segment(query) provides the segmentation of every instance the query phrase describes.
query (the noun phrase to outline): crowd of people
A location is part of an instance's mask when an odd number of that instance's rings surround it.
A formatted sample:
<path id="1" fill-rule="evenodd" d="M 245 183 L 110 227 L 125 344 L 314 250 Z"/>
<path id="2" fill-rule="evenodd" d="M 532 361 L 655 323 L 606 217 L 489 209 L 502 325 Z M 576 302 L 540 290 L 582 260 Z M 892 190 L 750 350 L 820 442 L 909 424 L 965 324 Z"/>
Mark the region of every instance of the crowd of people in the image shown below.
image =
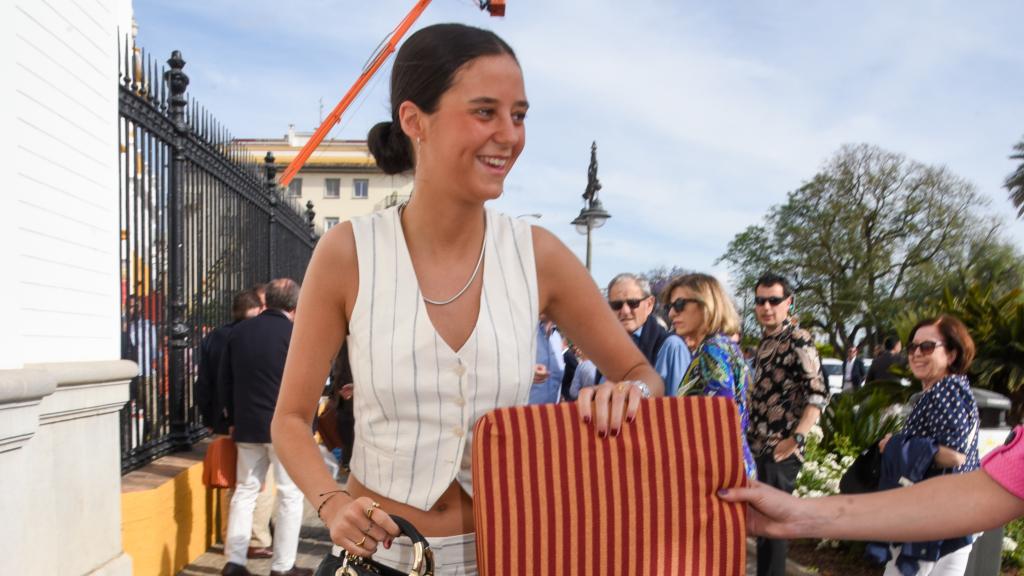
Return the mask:
<path id="1" fill-rule="evenodd" d="M 412 171 L 415 191 L 407 203 L 337 225 L 320 240 L 299 293 L 297 284 L 274 280 L 267 289 L 266 309 L 252 320 L 244 303 L 239 322 L 209 336 L 222 403 L 208 413 L 213 428 L 231 432 L 239 444 L 238 485 L 232 498 L 224 574 L 245 574 L 253 510 L 268 467 L 273 467 L 281 500 L 273 546 L 274 574 L 301 574 L 294 565 L 293 504 L 305 493 L 339 549 L 407 572 L 415 559 L 390 514 L 408 519 L 430 540 L 436 574 L 476 574 L 471 452 L 473 423 L 487 411 L 506 406 L 575 401 L 582 422 L 603 439 L 631 424 L 643 398 L 655 396 L 718 396 L 733 400 L 740 414 L 743 461 L 750 487 L 721 493 L 722 499 L 749 503 L 750 530 L 757 535 L 758 575 L 784 575 L 788 537 L 809 535 L 901 541 L 946 537 L 924 551 L 893 545 L 886 574 L 950 574 L 961 568 L 971 546 L 969 532 L 989 523 L 972 513 L 941 528 L 932 520 L 953 506 L 920 511 L 905 505 L 912 496 L 946 494 L 949 501 L 990 511 L 1001 503 L 1000 519 L 1022 512 L 1019 450 L 1002 452 L 994 461 L 992 479 L 978 471 L 977 437 L 978 413 L 966 376 L 975 347 L 962 323 L 948 315 L 926 320 L 914 329 L 907 344 L 909 367 L 926 390 L 900 433 L 880 446 L 886 458 L 905 459 L 914 439 L 924 438 L 931 455 L 920 472 L 920 484 L 885 494 L 814 501 L 791 497 L 809 433 L 826 407 L 830 394 L 813 337 L 793 319 L 794 289 L 783 275 L 768 272 L 751 287 L 761 331 L 756 349 L 740 350 L 740 319 L 724 287 L 710 274 L 687 274 L 672 279 L 658 295 L 641 275 L 619 273 L 601 293 L 577 258 L 551 233 L 485 207 L 502 193 L 504 180 L 524 147 L 527 101 L 521 68 L 512 48 L 493 32 L 467 26 L 440 23 L 415 32 L 399 50 L 391 76 L 391 119 L 372 128 L 367 144 L 384 173 Z M 315 409 L 333 369 L 338 403 L 348 403 L 337 424 L 349 435 L 341 451 L 350 474 L 344 487 L 329 473 L 311 432 Z M 849 381 L 872 378 L 849 356 Z M 1013 482 L 1013 500 L 997 491 Z M 348 366 L 338 372 L 339 349 Z M 886 343 L 895 359 L 899 343 Z"/>

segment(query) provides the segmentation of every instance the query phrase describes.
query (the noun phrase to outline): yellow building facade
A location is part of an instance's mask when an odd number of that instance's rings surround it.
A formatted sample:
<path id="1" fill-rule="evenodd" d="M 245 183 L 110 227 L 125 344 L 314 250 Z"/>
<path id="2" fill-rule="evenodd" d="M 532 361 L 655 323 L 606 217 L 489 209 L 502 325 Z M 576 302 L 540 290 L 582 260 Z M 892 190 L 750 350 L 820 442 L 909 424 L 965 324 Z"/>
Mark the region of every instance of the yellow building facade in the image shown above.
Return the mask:
<path id="1" fill-rule="evenodd" d="M 325 140 L 317 148 L 291 183 L 285 195 L 305 207 L 307 201 L 312 201 L 316 213 L 315 222 L 317 229 L 325 231 L 337 224 L 353 217 L 392 206 L 407 199 L 412 192 L 412 174 L 387 175 L 378 168 L 366 142 L 361 140 Z M 268 152 L 272 153 L 280 174 L 296 156 L 313 133 L 297 132 L 290 126 L 288 133 L 277 139 L 240 139 L 236 141 L 253 152 L 254 157 L 261 161 Z"/>

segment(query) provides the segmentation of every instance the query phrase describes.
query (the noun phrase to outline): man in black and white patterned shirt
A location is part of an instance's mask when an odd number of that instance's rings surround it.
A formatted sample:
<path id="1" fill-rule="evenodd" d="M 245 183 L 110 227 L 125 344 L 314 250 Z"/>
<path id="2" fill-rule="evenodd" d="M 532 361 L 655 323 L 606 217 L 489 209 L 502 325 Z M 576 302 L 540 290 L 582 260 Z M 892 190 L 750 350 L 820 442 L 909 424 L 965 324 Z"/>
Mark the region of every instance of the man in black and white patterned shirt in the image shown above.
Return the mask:
<path id="1" fill-rule="evenodd" d="M 755 313 L 765 332 L 754 361 L 754 379 L 749 398 L 750 422 L 747 432 L 749 447 L 755 458 L 759 481 L 788 492 L 793 492 L 797 475 L 802 467 L 805 436 L 817 421 L 827 401 L 828 387 L 821 375 L 820 360 L 811 335 L 797 326 L 789 316 L 793 301 L 792 289 L 788 281 L 780 275 L 764 274 L 755 285 Z M 757 544 L 757 576 L 784 576 L 788 545 L 786 541 L 759 538 Z"/>

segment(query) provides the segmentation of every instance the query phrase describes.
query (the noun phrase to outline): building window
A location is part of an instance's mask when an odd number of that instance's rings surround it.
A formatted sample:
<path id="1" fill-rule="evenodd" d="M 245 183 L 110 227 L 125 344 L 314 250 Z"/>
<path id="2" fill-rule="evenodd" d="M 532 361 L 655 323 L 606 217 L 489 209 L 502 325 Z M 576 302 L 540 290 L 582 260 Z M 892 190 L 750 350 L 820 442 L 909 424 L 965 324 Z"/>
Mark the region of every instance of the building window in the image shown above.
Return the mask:
<path id="1" fill-rule="evenodd" d="M 329 178 L 325 180 L 325 187 L 324 198 L 331 198 L 335 199 L 340 198 L 340 179 L 334 178 Z"/>
<path id="2" fill-rule="evenodd" d="M 358 199 L 367 199 L 368 197 L 369 179 L 353 179 L 353 198 Z"/>
<path id="3" fill-rule="evenodd" d="M 302 197 L 302 178 L 294 178 L 289 184 L 287 193 L 288 197 Z"/>
<path id="4" fill-rule="evenodd" d="M 324 217 L 324 231 L 329 230 L 338 224 L 339 224 L 339 217 Z"/>

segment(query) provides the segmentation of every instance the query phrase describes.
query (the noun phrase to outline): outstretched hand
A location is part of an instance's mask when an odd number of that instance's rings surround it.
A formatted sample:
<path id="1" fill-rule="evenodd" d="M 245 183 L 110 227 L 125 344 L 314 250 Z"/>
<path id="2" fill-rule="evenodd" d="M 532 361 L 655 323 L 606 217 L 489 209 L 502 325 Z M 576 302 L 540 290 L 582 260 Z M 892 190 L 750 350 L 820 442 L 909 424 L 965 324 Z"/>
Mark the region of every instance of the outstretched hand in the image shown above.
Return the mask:
<path id="1" fill-rule="evenodd" d="M 747 504 L 747 530 L 749 534 L 778 539 L 789 539 L 801 536 L 801 530 L 811 519 L 804 502 L 800 499 L 766 484 L 752 480 L 748 488 L 733 488 L 719 491 L 718 495 L 723 501 Z"/>

